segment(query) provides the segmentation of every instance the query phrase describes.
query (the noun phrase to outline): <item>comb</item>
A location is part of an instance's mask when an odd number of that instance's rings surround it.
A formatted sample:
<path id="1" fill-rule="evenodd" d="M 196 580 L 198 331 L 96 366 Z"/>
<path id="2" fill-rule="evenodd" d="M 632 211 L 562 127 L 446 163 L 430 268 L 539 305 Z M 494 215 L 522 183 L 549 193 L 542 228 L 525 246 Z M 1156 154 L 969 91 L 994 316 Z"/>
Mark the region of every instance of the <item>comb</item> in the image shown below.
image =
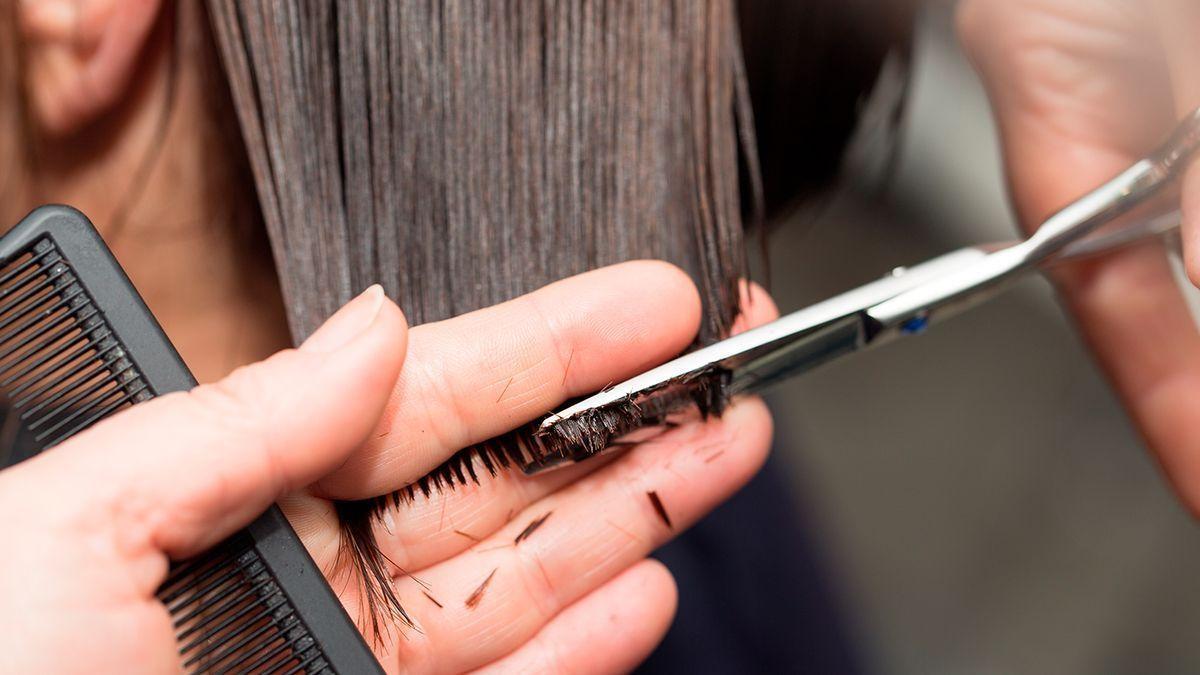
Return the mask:
<path id="1" fill-rule="evenodd" d="M 0 240 L 0 399 L 6 404 L 0 468 L 7 467 L 47 449 L 112 414 L 162 394 L 190 389 L 197 384 L 91 223 L 75 209 L 49 205 L 34 211 Z M 174 564 L 156 595 L 173 616 L 182 666 L 189 673 L 381 673 L 377 661 L 278 507 L 273 506 L 250 525 L 197 558 Z"/>

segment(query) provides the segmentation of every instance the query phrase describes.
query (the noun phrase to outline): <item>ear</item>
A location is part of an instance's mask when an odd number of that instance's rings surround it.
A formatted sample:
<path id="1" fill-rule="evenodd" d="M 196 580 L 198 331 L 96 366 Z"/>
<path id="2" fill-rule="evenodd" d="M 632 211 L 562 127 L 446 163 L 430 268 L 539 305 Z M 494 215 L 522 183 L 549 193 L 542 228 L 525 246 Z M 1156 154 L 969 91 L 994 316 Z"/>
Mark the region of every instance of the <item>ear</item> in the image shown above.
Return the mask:
<path id="1" fill-rule="evenodd" d="M 25 45 L 25 74 L 31 114 L 41 129 L 51 134 L 64 135 L 77 130 L 113 107 L 128 87 L 161 9 L 162 0 L 19 0 L 18 23 Z"/>

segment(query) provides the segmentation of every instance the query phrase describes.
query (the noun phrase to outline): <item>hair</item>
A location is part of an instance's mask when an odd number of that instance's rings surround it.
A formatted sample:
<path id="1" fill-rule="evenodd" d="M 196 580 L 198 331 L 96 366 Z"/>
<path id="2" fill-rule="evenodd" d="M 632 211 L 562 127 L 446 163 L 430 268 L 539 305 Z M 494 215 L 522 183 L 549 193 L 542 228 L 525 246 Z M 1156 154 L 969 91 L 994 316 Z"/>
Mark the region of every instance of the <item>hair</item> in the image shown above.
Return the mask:
<path id="1" fill-rule="evenodd" d="M 853 135 L 858 131 L 860 116 L 888 55 L 893 53 L 903 64 L 910 48 L 912 16 L 917 4 L 914 0 L 796 0 L 792 1 L 744 0 L 737 7 L 757 134 L 766 214 L 771 222 L 780 222 L 798 208 L 821 199 L 840 174 L 841 160 Z M 891 115 L 900 115 L 905 87 L 901 85 L 898 99 L 889 101 Z M 888 155 L 893 147 L 875 148 Z"/>
<path id="2" fill-rule="evenodd" d="M 738 129 L 750 130 L 747 99 L 736 96 L 743 82 L 732 1 L 613 2 L 602 0 L 502 3 L 485 0 L 446 2 L 246 3 L 212 0 L 212 13 L 278 264 L 294 337 L 300 339 L 363 286 L 380 282 L 415 324 L 437 320 L 506 300 L 568 275 L 632 258 L 651 257 L 667 259 L 690 271 L 701 289 L 705 318 L 700 340 L 713 340 L 726 332 L 737 310 L 737 280 L 746 273 L 738 183 Z"/>

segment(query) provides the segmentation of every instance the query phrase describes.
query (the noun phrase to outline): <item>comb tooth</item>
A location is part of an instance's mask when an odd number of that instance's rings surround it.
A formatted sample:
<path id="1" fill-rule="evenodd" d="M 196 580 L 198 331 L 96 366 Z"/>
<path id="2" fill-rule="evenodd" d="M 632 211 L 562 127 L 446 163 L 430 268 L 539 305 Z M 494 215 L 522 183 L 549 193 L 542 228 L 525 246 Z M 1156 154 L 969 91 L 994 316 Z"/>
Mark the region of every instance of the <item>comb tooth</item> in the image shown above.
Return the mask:
<path id="1" fill-rule="evenodd" d="M 8 292 L 7 285 L 22 273 L 26 272 L 35 267 L 40 268 L 42 263 L 48 256 L 55 255 L 49 249 L 34 255 L 28 260 L 0 276 L 0 285 L 6 288 L 0 291 L 0 299 Z"/>
<path id="2" fill-rule="evenodd" d="M 43 260 L 55 266 L 49 268 L 41 267 L 35 271 L 31 267 L 27 274 L 16 276 L 9 280 L 9 284 L 0 293 L 0 299 L 3 303 L 0 308 L 6 311 L 18 305 L 29 297 L 30 290 L 39 288 L 48 281 L 51 285 L 66 274 L 67 270 L 57 266 L 58 260 Z"/>
<path id="3" fill-rule="evenodd" d="M 199 614 L 205 614 L 189 626 L 176 634 L 177 641 L 182 642 L 198 632 L 207 632 L 212 623 L 237 608 L 239 602 L 249 597 L 243 592 L 229 598 L 218 607 L 207 613 L 201 608 Z M 233 593 L 247 581 L 243 575 L 236 575 L 217 584 L 210 590 L 198 593 L 191 599 L 172 611 L 173 616 L 178 610 L 202 603 L 204 598 L 211 595 L 213 602 L 224 601 L 229 594 Z M 272 580 L 269 574 L 261 569 L 254 573 L 255 583 L 245 591 L 267 594 L 271 592 L 269 585 Z M 176 626 L 186 623 L 189 619 L 182 617 L 175 621 Z M 195 611 L 189 611 L 190 616 L 198 613 Z"/>
<path id="4" fill-rule="evenodd" d="M 96 393 L 106 385 L 112 383 L 124 372 L 128 371 L 133 366 L 125 365 L 124 367 L 91 384 L 80 390 L 73 390 L 72 384 L 86 384 L 86 380 L 81 383 L 75 383 L 65 382 L 63 388 L 57 392 L 47 397 L 37 405 L 24 411 L 25 416 L 31 417 L 40 413 L 48 406 L 55 406 L 37 420 L 28 424 L 31 430 L 37 428 L 46 422 L 69 410 L 82 399 Z M 64 400 L 62 399 L 69 394 L 72 394 Z"/>
<path id="5" fill-rule="evenodd" d="M 49 239 L 43 239 L 33 244 L 34 253 L 19 258 L 0 275 L 0 375 L 15 400 L 25 427 L 36 433 L 34 440 L 46 447 L 132 402 L 145 387 L 140 375 L 127 360 L 113 359 L 121 350 L 73 271 Z"/>
<path id="6" fill-rule="evenodd" d="M 67 423 L 85 413 L 89 409 L 81 409 L 53 427 L 36 436 L 38 441 L 46 441 L 52 445 L 72 435 L 111 414 L 120 408 L 133 402 L 146 388 L 145 383 L 139 383 L 136 387 L 97 412 L 77 423 L 62 433 L 54 434 Z M 115 392 L 120 392 L 118 388 Z"/>
<path id="7" fill-rule="evenodd" d="M 263 578 L 232 596 L 227 598 L 218 595 L 200 602 L 186 614 L 175 618 L 173 625 L 178 628 L 203 614 L 221 615 L 239 602 L 253 595 L 270 581 L 269 575 L 263 575 Z M 181 639 L 189 634 L 190 628 L 177 634 L 177 639 Z M 216 603 L 222 603 L 215 607 Z"/>
<path id="8" fill-rule="evenodd" d="M 204 643 L 211 637 L 219 634 L 235 624 L 245 625 L 254 623 L 266 616 L 274 606 L 270 604 L 278 591 L 273 588 L 269 591 L 272 595 L 265 596 L 268 602 L 251 603 L 224 617 L 213 625 L 207 626 L 203 632 L 195 637 L 189 642 L 180 646 L 179 651 L 181 655 L 186 655 Z M 190 657 L 185 666 L 193 664 L 200 659 L 208 656 L 214 651 L 222 646 L 223 642 L 216 642 L 206 647 Z"/>
<path id="9" fill-rule="evenodd" d="M 20 342 L 0 351 L 0 359 L 6 359 L 14 354 L 20 348 L 28 345 L 30 346 L 12 359 L 16 361 L 22 361 L 45 348 L 47 344 L 51 344 L 66 336 L 78 327 L 71 320 L 74 316 L 67 315 L 58 317 L 40 327 L 33 333 L 27 336 Z M 64 323 L 69 324 L 52 334 L 47 335 L 51 330 L 57 328 Z"/>
<path id="10" fill-rule="evenodd" d="M 11 376 L 0 382 L 0 388 L 31 374 L 34 370 L 46 366 L 45 370 L 18 386 L 11 388 L 9 396 L 21 396 L 25 390 L 44 380 L 42 386 L 34 389 L 31 394 L 22 400 L 35 399 L 53 388 L 57 383 L 54 378 L 48 376 L 83 356 L 93 349 L 90 336 L 85 333 L 78 336 L 25 365 Z M 101 361 L 119 345 L 114 341 L 105 348 L 101 342 L 102 349 L 94 353 L 89 361 Z"/>
<path id="11" fill-rule="evenodd" d="M 12 311 L 40 293 L 53 290 L 56 286 L 55 282 L 65 277 L 69 272 L 69 268 L 62 264 L 51 274 L 45 277 L 29 277 L 11 290 L 18 290 L 30 280 L 38 280 L 32 285 L 27 287 L 23 292 L 0 305 L 0 314 L 6 314 Z"/>
<path id="12" fill-rule="evenodd" d="M 314 653 L 309 655 L 306 659 L 302 661 L 283 673 L 281 675 L 293 675 L 306 670 L 308 666 L 313 665 L 316 672 L 320 672 L 324 670 L 326 666 L 317 662 L 322 658 L 320 652 L 314 650 Z"/>
<path id="13" fill-rule="evenodd" d="M 76 424 L 71 428 L 50 438 L 49 444 L 53 445 L 119 410 L 130 405 L 146 400 L 150 397 L 144 384 L 139 384 L 134 390 L 112 401 L 109 405 Z"/>
<path id="14" fill-rule="evenodd" d="M 217 646 L 231 635 L 236 634 L 240 627 L 257 622 L 265 615 L 266 610 L 258 601 L 250 600 L 233 611 L 207 618 L 204 622 L 196 626 L 197 632 L 186 636 L 178 635 L 176 641 L 180 643 L 179 654 L 184 655 L 202 645 Z M 200 653 L 211 661 L 214 661 L 207 649 Z M 218 640 L 213 640 L 221 636 Z"/>
<path id="15" fill-rule="evenodd" d="M 16 407 L 23 407 L 47 394 L 51 384 L 61 385 L 63 390 L 68 390 L 77 384 L 89 381 L 97 375 L 108 370 L 108 364 L 101 362 L 95 362 L 91 360 L 84 360 L 64 372 L 60 373 L 57 382 L 51 382 L 37 390 L 31 392 L 16 402 Z M 54 399 L 43 398 L 38 408 L 43 407 Z M 32 408 L 26 410 L 26 414 L 35 414 L 36 410 Z"/>
<path id="16" fill-rule="evenodd" d="M 192 598 L 208 594 L 227 579 L 240 577 L 252 579 L 263 573 L 265 568 L 257 552 L 238 540 L 238 546 L 230 545 L 210 552 L 208 560 L 197 566 L 197 574 L 190 578 L 181 579 L 180 586 L 168 590 L 164 584 L 157 593 L 158 600 L 167 605 L 172 614 L 187 603 L 178 599 L 185 596 Z M 211 566 L 204 566 L 209 562 L 215 563 Z"/>
<path id="17" fill-rule="evenodd" d="M 252 657 L 255 653 L 279 638 L 279 626 L 276 620 L 272 618 L 252 632 L 233 642 L 225 641 L 223 649 L 219 649 L 209 656 L 209 669 L 216 675 L 227 673 L 234 664 L 247 658 Z"/>
<path id="18" fill-rule="evenodd" d="M 38 299 L 22 312 L 13 314 L 0 321 L 0 330 L 6 331 L 0 334 L 0 342 L 7 342 L 34 325 L 49 318 L 55 311 L 69 306 L 69 302 L 72 296 L 68 297 L 50 293 Z M 49 306 L 39 307 L 40 303 L 50 301 Z"/>
<path id="19" fill-rule="evenodd" d="M 246 651 L 238 658 L 232 662 L 227 664 L 217 671 L 217 675 L 223 675 L 234 672 L 254 672 L 265 666 L 284 652 L 294 646 L 295 638 L 291 639 L 283 638 L 283 642 L 271 649 L 266 651 L 251 663 L 244 663 L 256 653 L 251 651 Z"/>
<path id="20" fill-rule="evenodd" d="M 165 596 L 174 591 L 174 586 L 185 578 L 212 568 L 207 565 L 220 566 L 223 562 L 221 554 L 226 547 L 221 547 L 207 553 L 173 565 L 166 579 L 156 593 L 160 601 Z"/>
<path id="21" fill-rule="evenodd" d="M 267 623 L 232 642 L 228 638 L 219 642 L 215 642 L 192 656 L 183 664 L 186 668 L 208 657 L 214 665 L 269 630 L 276 629 L 276 619 L 271 616 L 276 608 L 281 607 L 289 615 L 293 610 L 284 600 L 281 592 L 277 591 L 264 603 L 251 605 L 246 609 L 252 609 L 257 611 L 241 622 L 241 626 L 254 625 L 261 619 L 268 619 Z M 196 640 L 189 647 L 181 648 L 179 653 L 184 654 L 196 645 Z M 231 621 L 218 628 L 213 634 L 232 625 Z"/>
<path id="22" fill-rule="evenodd" d="M 220 675 L 235 672 L 253 672 L 263 664 L 274 660 L 282 650 L 289 648 L 293 642 L 307 635 L 308 631 L 301 622 L 299 617 L 291 607 L 286 605 L 272 613 L 269 623 L 260 630 L 262 634 L 238 648 L 229 650 L 229 655 L 239 656 L 232 662 L 226 663 L 216 672 Z M 253 667 L 240 666 L 245 661 L 261 652 L 266 652 L 257 658 Z M 280 642 L 274 649 L 268 649 L 276 641 Z M 237 655 L 239 649 L 243 654 Z M 292 660 L 288 658 L 284 662 Z"/>
<path id="23" fill-rule="evenodd" d="M 233 575 L 237 574 L 239 569 L 224 565 L 216 565 L 188 582 L 188 584 L 170 593 L 158 595 L 159 601 L 166 605 L 171 613 L 176 612 L 177 606 L 172 604 L 186 593 L 203 594 L 211 590 L 210 584 L 218 584 Z M 218 573 L 224 573 L 215 580 L 210 579 Z"/>

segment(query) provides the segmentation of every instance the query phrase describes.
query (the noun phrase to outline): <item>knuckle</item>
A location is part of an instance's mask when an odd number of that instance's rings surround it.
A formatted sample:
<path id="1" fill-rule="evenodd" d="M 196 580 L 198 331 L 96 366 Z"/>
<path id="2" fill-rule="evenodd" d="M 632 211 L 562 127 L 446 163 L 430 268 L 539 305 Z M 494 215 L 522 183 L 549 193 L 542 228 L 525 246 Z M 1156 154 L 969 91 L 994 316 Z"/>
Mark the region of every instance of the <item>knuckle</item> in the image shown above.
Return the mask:
<path id="1" fill-rule="evenodd" d="M 259 364 L 239 368 L 219 382 L 199 386 L 186 394 L 189 405 L 188 412 L 198 433 L 206 434 L 218 449 L 236 453 L 253 466 L 241 465 L 253 475 L 269 476 L 273 481 L 286 479 L 276 447 L 276 428 L 281 426 L 277 412 L 284 403 L 279 400 L 279 394 L 271 384 L 271 371 Z M 209 480 L 213 483 L 205 493 L 218 495 L 227 491 L 234 478 L 215 470 Z M 293 349 L 276 355 L 270 360 L 299 358 Z"/>
<path id="2" fill-rule="evenodd" d="M 248 437 L 261 437 L 273 415 L 272 404 L 276 401 L 266 369 L 257 364 L 238 368 L 223 379 L 213 383 L 199 386 L 187 394 L 196 414 L 216 428 L 239 433 Z M 282 359 L 290 356 L 287 351 L 271 358 Z"/>
<path id="3" fill-rule="evenodd" d="M 558 370 L 564 377 L 569 376 L 569 364 L 574 355 L 574 346 L 568 335 L 565 335 L 561 327 L 551 318 L 551 314 L 543 306 L 536 294 L 530 294 L 522 298 L 534 319 L 532 323 L 537 329 L 537 346 L 540 351 L 551 353 L 556 359 Z"/>
<path id="4" fill-rule="evenodd" d="M 419 405 L 421 409 L 422 428 L 428 430 L 434 442 L 441 448 L 461 448 L 470 434 L 471 416 L 453 377 L 448 373 L 445 365 L 437 359 L 411 364 L 404 372 L 415 379 L 414 391 L 421 392 L 420 396 L 403 396 L 406 403 Z"/>
<path id="5" fill-rule="evenodd" d="M 516 566 L 518 570 L 522 589 L 529 600 L 528 605 L 537 613 L 538 625 L 543 625 L 551 620 L 558 612 L 562 604 L 561 600 L 544 566 L 538 557 L 536 552 L 517 551 L 518 560 L 520 564 Z"/>

